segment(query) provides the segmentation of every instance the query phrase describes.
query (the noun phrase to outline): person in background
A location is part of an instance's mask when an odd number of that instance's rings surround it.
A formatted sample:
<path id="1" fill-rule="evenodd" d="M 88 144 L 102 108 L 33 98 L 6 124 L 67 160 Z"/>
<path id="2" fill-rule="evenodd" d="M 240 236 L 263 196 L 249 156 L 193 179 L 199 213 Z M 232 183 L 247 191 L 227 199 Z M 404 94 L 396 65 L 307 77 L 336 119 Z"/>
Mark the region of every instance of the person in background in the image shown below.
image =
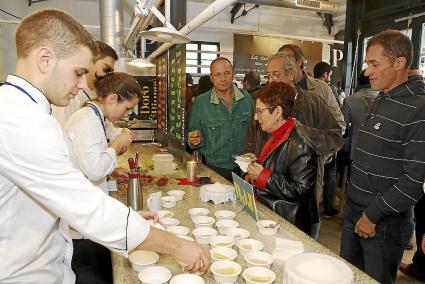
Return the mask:
<path id="1" fill-rule="evenodd" d="M 252 96 L 253 100 L 255 100 L 256 96 L 256 95 L 259 91 L 261 87 L 260 84 L 261 82 L 259 73 L 255 71 L 251 71 L 247 73 L 242 81 L 243 88 Z"/>
<path id="2" fill-rule="evenodd" d="M 94 57 L 93 64 L 90 68 L 88 73 L 86 77 L 87 88 L 81 89 L 78 93 L 70 102 L 66 107 L 62 107 L 52 106 L 52 116 L 56 118 L 60 124 L 63 130 L 65 126 L 67 121 L 72 114 L 81 108 L 84 103 L 89 100 L 96 98 L 96 94 L 94 90 L 94 83 L 97 79 L 101 79 L 109 73 L 114 71 L 115 64 L 118 59 L 118 55 L 112 47 L 101 41 L 96 41 L 96 45 L 98 50 L 98 54 Z"/>
<path id="3" fill-rule="evenodd" d="M 304 72 L 304 65 L 306 60 L 303 51 L 297 45 L 291 44 L 285 44 L 279 48 L 279 52 L 287 53 L 294 56 L 296 60 L 297 71 L 296 76 L 296 82 L 297 86 L 305 90 L 309 90 L 320 97 L 325 101 L 336 120 L 341 130 L 342 135 L 345 131 L 345 122 L 337 98 L 333 95 L 332 90 L 328 83 L 324 82 L 324 81 L 313 78 Z M 335 209 L 333 205 L 336 187 L 336 167 L 335 154 L 336 150 L 327 157 L 324 163 L 325 165 L 324 173 L 323 200 L 324 209 L 323 218 L 330 218 L 338 214 L 339 210 Z"/>
<path id="4" fill-rule="evenodd" d="M 304 90 L 308 90 L 322 98 L 327 104 L 339 125 L 341 130 L 342 135 L 345 131 L 345 124 L 342 113 L 339 106 L 337 101 L 332 93 L 332 91 L 328 84 L 316 79 L 305 73 L 304 68 L 305 63 L 306 59 L 303 52 L 299 46 L 292 44 L 285 44 L 279 48 L 278 53 L 283 52 L 291 55 L 295 57 L 297 70 L 295 80 L 298 87 Z"/>
<path id="5" fill-rule="evenodd" d="M 61 10 L 45 9 L 33 13 L 22 19 L 16 30 L 17 63 L 15 75 L 9 75 L 0 89 L 0 170 L 0 253 L 0 283 L 75 283 L 75 276 L 71 269 L 72 245 L 69 230 L 70 226 L 82 233 L 85 237 L 97 242 L 122 255 L 127 255 L 136 248 L 172 254 L 180 261 L 187 264 L 190 271 L 207 270 L 211 261 L 208 251 L 195 243 L 181 239 L 167 232 L 154 228 L 138 213 L 120 202 L 105 194 L 72 165 L 59 123 L 50 114 L 50 104 L 63 107 L 82 89 L 93 58 L 97 52 L 96 44 L 89 33 L 72 17 Z"/>
<path id="6" fill-rule="evenodd" d="M 105 131 L 105 119 L 115 122 L 128 114 L 138 102 L 142 91 L 136 80 L 130 75 L 123 73 L 110 73 L 103 78 L 94 82 L 94 87 L 97 95 L 96 99 L 85 102 L 82 108 L 74 113 L 68 120 L 64 131 L 65 141 L 68 147 L 72 164 L 76 169 L 80 169 L 91 182 L 103 190 L 105 194 L 109 194 L 109 190 L 115 190 L 108 187 L 108 176 L 127 176 L 125 170 L 117 168 L 117 155 L 123 147 L 129 147 L 134 137 L 132 133 L 124 129 L 120 135 L 108 146 L 107 135 Z M 76 275 L 76 283 L 112 283 L 112 268 L 110 254 L 108 249 L 88 239 L 84 239 L 82 235 L 72 230 L 74 251 L 72 262 L 72 268 Z M 144 217 L 153 218 L 157 217 L 145 212 Z"/>
<path id="7" fill-rule="evenodd" d="M 412 211 L 414 204 L 418 202 L 423 195 L 422 187 L 425 171 L 425 131 L 425 84 L 417 78 L 408 79 L 407 71 L 412 61 L 412 45 L 409 38 L 399 31 L 387 30 L 372 37 L 367 43 L 365 60 L 368 66 L 364 74 L 369 78 L 371 88 L 379 93 L 359 128 L 356 145 L 353 149 L 353 159 L 351 176 L 348 188 L 343 223 L 340 253 L 343 258 L 363 270 L 381 283 L 395 283 L 398 269 L 409 236 L 405 232 L 411 228 Z"/>
<path id="8" fill-rule="evenodd" d="M 313 70 L 314 78 L 322 81 L 329 85 L 336 100 L 339 106 L 340 107 L 341 107 L 340 100 L 337 87 L 336 87 L 332 84 L 331 83 L 332 69 L 330 65 L 328 63 L 324 62 L 319 62 L 314 66 Z"/>
<path id="9" fill-rule="evenodd" d="M 261 129 L 271 135 L 261 152 L 257 162 L 252 162 L 248 167 L 248 173 L 250 178 L 254 183 L 259 201 L 264 204 L 307 234 L 313 237 L 318 237 L 314 231 L 313 226 L 319 222 L 319 218 L 316 197 L 314 190 L 316 181 L 317 167 L 317 156 L 311 146 L 297 133 L 297 125 L 293 114 L 294 102 L 296 94 L 295 88 L 291 85 L 279 82 L 272 82 L 258 93 L 254 118 L 258 121 Z"/>
<path id="10" fill-rule="evenodd" d="M 325 218 L 330 218 L 338 214 L 339 210 L 335 209 L 333 205 L 335 198 L 335 193 L 337 188 L 336 179 L 336 159 L 337 154 L 335 151 L 328 159 L 325 164 L 324 169 L 323 201 L 323 205 L 324 209 L 323 216 Z M 313 70 L 314 78 L 321 81 L 325 82 L 330 87 L 338 105 L 340 108 L 338 93 L 337 88 L 330 83 L 331 79 L 332 72 L 331 67 L 328 63 L 324 62 L 320 62 L 315 65 Z"/>
<path id="11" fill-rule="evenodd" d="M 357 80 L 357 85 L 353 94 L 345 99 L 342 109 L 347 127 L 346 128 L 346 146 L 350 154 L 350 160 L 352 160 L 353 152 L 357 145 L 357 138 L 359 130 L 366 117 L 367 117 L 368 111 L 373 102 L 376 98 L 378 93 L 377 91 L 371 89 L 369 77 L 365 76 L 365 69 L 360 74 Z"/>
<path id="12" fill-rule="evenodd" d="M 298 127 L 298 134 L 306 140 L 319 156 L 317 168 L 316 192 L 319 196 L 321 190 L 323 175 L 323 156 L 333 153 L 343 145 L 343 140 L 341 131 L 339 126 L 326 103 L 318 96 L 295 86 L 296 70 L 296 62 L 294 57 L 285 53 L 270 56 L 267 63 L 267 72 L 270 83 L 275 82 L 280 82 L 288 84 L 296 88 L 297 94 L 295 99 L 293 111 L 295 119 L 303 125 Z M 260 154 L 268 138 L 268 134 L 262 131 L 259 124 L 256 122 L 251 122 L 247 134 L 244 152 L 252 152 L 258 155 Z M 320 222 L 317 222 L 312 228 L 311 236 L 315 239 L 319 239 Z"/>
<path id="13" fill-rule="evenodd" d="M 251 96 L 244 90 L 240 90 L 233 85 L 234 74 L 234 70 L 232 65 L 228 59 L 220 57 L 212 61 L 210 68 L 211 73 L 210 77 L 214 87 L 209 91 L 197 97 L 193 105 L 189 125 L 187 131 L 188 143 L 191 149 L 200 150 L 205 159 L 207 165 L 228 180 L 232 180 L 232 172 L 239 173 L 239 169 L 233 160 L 233 156 L 241 153 L 244 146 L 244 141 L 248 124 L 253 114 L 254 106 Z"/>
<path id="14" fill-rule="evenodd" d="M 425 282 L 425 196 L 423 196 L 414 207 L 415 223 L 415 233 L 417 249 L 410 264 L 405 263 L 401 261 L 399 269 L 404 273 L 420 281 Z"/>

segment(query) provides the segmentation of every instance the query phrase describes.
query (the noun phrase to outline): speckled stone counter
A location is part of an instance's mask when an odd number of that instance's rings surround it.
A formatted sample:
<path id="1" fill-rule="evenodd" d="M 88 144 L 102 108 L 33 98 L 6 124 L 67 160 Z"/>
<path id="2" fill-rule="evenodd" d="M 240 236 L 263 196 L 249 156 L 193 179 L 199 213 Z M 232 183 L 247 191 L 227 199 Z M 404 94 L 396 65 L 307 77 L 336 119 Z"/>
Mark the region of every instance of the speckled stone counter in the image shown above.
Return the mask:
<path id="1" fill-rule="evenodd" d="M 257 202 L 258 219 L 267 219 L 276 221 L 280 223 L 281 227 L 277 235 L 273 236 L 264 236 L 259 233 L 255 222 L 244 210 L 237 215 L 235 220 L 240 223 L 240 227 L 248 230 L 252 233 L 250 238 L 258 239 L 264 243 L 264 251 L 272 253 L 275 246 L 275 237 L 302 241 L 307 252 L 316 252 L 331 255 L 337 257 L 333 252 L 309 237 L 279 216 L 261 204 Z M 193 207 L 201 207 L 208 208 L 212 214 L 216 210 L 223 209 L 223 205 L 215 205 L 211 202 L 206 203 L 199 201 L 199 188 L 187 185 L 177 185 L 177 177 L 186 177 L 186 171 L 179 165 L 176 171 L 171 175 L 166 175 L 169 179 L 167 185 L 163 187 L 159 187 L 153 182 L 143 188 L 144 202 L 144 211 L 146 207 L 147 194 L 157 191 L 162 191 L 164 196 L 168 190 L 177 189 L 185 191 L 186 193 L 183 200 L 178 202 L 176 207 L 169 209 L 165 209 L 175 212 L 175 218 L 180 219 L 180 224 L 193 230 L 194 226 L 187 211 Z M 137 272 L 133 271 L 130 262 L 126 258 L 118 254 L 112 253 L 112 259 L 114 283 L 140 283 L 137 276 Z M 145 167 L 151 167 L 152 163 L 151 158 L 153 154 L 160 152 L 160 147 L 150 144 L 135 143 L 130 147 L 129 151 L 118 159 L 119 166 L 128 168 L 127 159 L 139 150 L 141 160 Z M 161 255 L 158 265 L 164 266 L 170 269 L 174 275 L 182 273 L 182 270 L 174 258 L 168 255 Z M 378 283 L 358 269 L 350 265 L 353 270 L 356 283 Z M 229 184 L 229 182 L 205 166 L 202 166 L 200 176 L 209 176 L 216 182 Z M 271 269 L 276 273 L 276 280 L 274 283 L 279 284 L 283 283 L 283 267 L 273 264 Z M 120 185 L 118 191 L 110 195 L 126 204 L 126 193 L 125 186 Z M 202 275 L 206 283 L 216 283 L 210 271 Z M 247 265 L 239 253 L 236 261 L 245 269 Z M 240 276 L 237 283 L 244 283 L 242 276 Z M 153 170 L 149 174 L 153 175 Z"/>

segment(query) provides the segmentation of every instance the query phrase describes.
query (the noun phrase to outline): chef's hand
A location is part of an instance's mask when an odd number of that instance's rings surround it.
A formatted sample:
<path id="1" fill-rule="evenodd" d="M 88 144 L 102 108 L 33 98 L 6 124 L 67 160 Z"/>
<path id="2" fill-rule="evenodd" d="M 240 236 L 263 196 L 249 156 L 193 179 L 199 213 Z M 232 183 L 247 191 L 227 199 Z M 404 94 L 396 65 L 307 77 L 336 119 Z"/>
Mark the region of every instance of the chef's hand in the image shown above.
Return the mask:
<path id="1" fill-rule="evenodd" d="M 263 171 L 264 167 L 260 164 L 255 162 L 251 162 L 248 166 L 248 173 L 251 177 L 252 180 L 256 180 L 260 173 Z"/>
<path id="2" fill-rule="evenodd" d="M 123 129 L 121 134 L 117 136 L 115 140 L 113 140 L 110 146 L 110 147 L 114 149 L 117 154 L 119 154 L 121 151 L 122 147 L 128 147 L 132 142 L 134 138 L 134 134 L 130 131 L 127 129 Z"/>
<path id="3" fill-rule="evenodd" d="M 159 220 L 159 218 L 157 214 L 149 211 L 137 211 L 143 218 L 149 221 L 150 220 L 152 220 L 155 225 Z"/>
<path id="4" fill-rule="evenodd" d="M 119 179 L 117 178 L 124 179 L 128 179 L 128 174 L 126 170 L 122 168 L 115 168 L 113 172 L 111 173 L 111 177 L 115 179 Z"/>
<path id="5" fill-rule="evenodd" d="M 117 153 L 118 156 L 122 155 L 128 150 L 127 146 L 125 146 L 121 147 L 121 148 L 118 154 Z"/>
<path id="6" fill-rule="evenodd" d="M 195 146 L 199 145 L 201 142 L 201 135 L 199 130 L 195 130 L 190 132 L 189 131 L 188 138 L 190 143 Z"/>
<path id="7" fill-rule="evenodd" d="M 425 253 L 425 234 L 423 234 L 421 245 L 422 253 Z"/>
<path id="8" fill-rule="evenodd" d="M 195 242 L 182 239 L 178 237 L 177 249 L 174 256 L 181 262 L 187 265 L 185 268 L 185 270 L 192 273 L 198 271 L 203 272 L 207 271 L 211 263 L 211 257 L 208 251 L 203 247 Z"/>
<path id="9" fill-rule="evenodd" d="M 372 238 L 375 236 L 375 231 L 376 225 L 369 220 L 367 216 L 363 213 L 359 220 L 357 222 L 355 228 L 355 233 L 356 233 L 361 237 L 365 239 Z"/>

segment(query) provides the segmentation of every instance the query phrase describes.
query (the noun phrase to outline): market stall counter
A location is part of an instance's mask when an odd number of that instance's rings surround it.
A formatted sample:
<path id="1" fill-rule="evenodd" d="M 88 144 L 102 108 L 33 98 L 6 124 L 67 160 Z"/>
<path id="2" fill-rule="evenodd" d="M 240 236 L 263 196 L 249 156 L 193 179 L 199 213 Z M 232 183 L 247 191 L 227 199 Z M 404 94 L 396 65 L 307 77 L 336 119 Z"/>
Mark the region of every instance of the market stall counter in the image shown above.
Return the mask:
<path id="1" fill-rule="evenodd" d="M 248 232 L 242 230 L 238 233 L 233 233 L 234 238 L 220 237 L 210 241 L 220 243 L 229 243 L 227 246 L 238 252 L 234 261 L 241 266 L 241 272 L 235 283 L 245 283 L 249 272 L 260 279 L 251 279 L 253 283 L 268 283 L 264 277 L 273 277 L 272 273 L 268 276 L 260 269 L 255 268 L 244 271 L 247 267 L 252 265 L 244 249 L 249 247 L 248 251 L 258 245 L 260 250 L 267 253 L 251 257 L 251 262 L 258 262 L 260 258 L 275 258 L 271 266 L 266 264 L 275 275 L 275 284 L 303 283 L 303 281 L 296 281 L 300 266 L 311 274 L 322 266 L 323 283 L 328 283 L 336 270 L 332 270 L 330 264 L 336 259 L 335 266 L 341 265 L 350 268 L 340 281 L 334 283 L 352 283 L 353 277 L 355 283 L 378 283 L 370 277 L 350 264 L 346 266 L 341 258 L 325 247 L 312 239 L 269 209 L 257 202 L 256 206 L 259 220 L 269 220 L 258 224 L 238 203 L 228 202 L 215 205 L 211 201 L 203 203 L 200 199 L 200 187 L 189 185 L 177 185 L 180 181 L 176 178 L 186 178 L 186 164 L 182 165 L 177 162 L 177 168 L 169 175 L 154 175 L 152 158 L 154 154 L 161 153 L 161 149 L 156 143 L 134 143 L 127 152 L 118 159 L 119 167 L 128 168 L 127 159 L 134 156 L 136 152 L 140 153 L 139 158 L 145 169 L 149 169 L 148 173 L 153 179 L 146 178 L 143 187 L 143 209 L 147 210 L 146 200 L 149 194 L 160 191 L 163 198 L 172 190 L 179 190 L 173 193 L 183 194 L 183 199 L 176 201 L 174 208 L 171 203 L 169 208 L 161 208 L 170 212 L 178 222 L 179 228 L 173 227 L 174 233 L 186 234 L 188 230 L 182 227 L 188 228 L 190 232 L 188 236 L 195 238 L 193 231 L 198 225 L 207 220 L 213 220 L 215 229 L 219 235 L 232 234 L 221 229 L 234 225 L 249 231 L 249 237 L 243 235 Z M 139 283 L 138 274 L 133 268 L 129 260 L 121 255 L 112 253 L 112 259 L 114 283 Z M 183 273 L 181 266 L 174 257 L 161 254 L 156 265 L 166 267 L 174 276 Z M 284 274 L 285 263 L 287 258 L 302 251 L 306 252 L 301 256 L 313 258 L 293 268 L 294 275 Z M 226 180 L 204 165 L 202 165 L 198 175 L 211 177 L 212 181 L 225 185 L 231 185 Z M 119 182 L 118 192 L 111 192 L 111 196 L 126 204 L 127 200 L 125 183 Z M 201 221 L 192 210 L 190 215 L 189 210 L 193 208 L 202 208 L 211 219 L 205 218 Z M 206 283 L 217 283 L 211 270 L 201 276 Z M 218 249 L 218 253 L 212 253 L 213 257 L 221 258 L 224 250 Z M 217 222 L 228 224 L 222 227 L 217 227 Z M 243 237 L 247 237 L 248 241 L 243 241 Z M 320 257 L 310 253 L 318 253 Z"/>

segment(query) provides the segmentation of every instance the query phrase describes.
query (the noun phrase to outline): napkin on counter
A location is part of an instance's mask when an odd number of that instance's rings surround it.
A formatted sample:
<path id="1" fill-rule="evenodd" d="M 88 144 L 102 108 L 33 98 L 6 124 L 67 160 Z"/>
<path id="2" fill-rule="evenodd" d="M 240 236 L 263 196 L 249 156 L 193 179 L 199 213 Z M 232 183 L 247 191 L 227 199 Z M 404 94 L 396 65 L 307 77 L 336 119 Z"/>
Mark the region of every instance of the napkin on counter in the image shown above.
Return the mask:
<path id="1" fill-rule="evenodd" d="M 275 238 L 276 245 L 274 250 L 272 254 L 273 256 L 276 260 L 280 260 L 284 262 L 289 258 L 294 255 L 300 254 L 304 252 L 304 246 L 302 242 L 300 241 L 288 240 L 290 239 Z"/>

